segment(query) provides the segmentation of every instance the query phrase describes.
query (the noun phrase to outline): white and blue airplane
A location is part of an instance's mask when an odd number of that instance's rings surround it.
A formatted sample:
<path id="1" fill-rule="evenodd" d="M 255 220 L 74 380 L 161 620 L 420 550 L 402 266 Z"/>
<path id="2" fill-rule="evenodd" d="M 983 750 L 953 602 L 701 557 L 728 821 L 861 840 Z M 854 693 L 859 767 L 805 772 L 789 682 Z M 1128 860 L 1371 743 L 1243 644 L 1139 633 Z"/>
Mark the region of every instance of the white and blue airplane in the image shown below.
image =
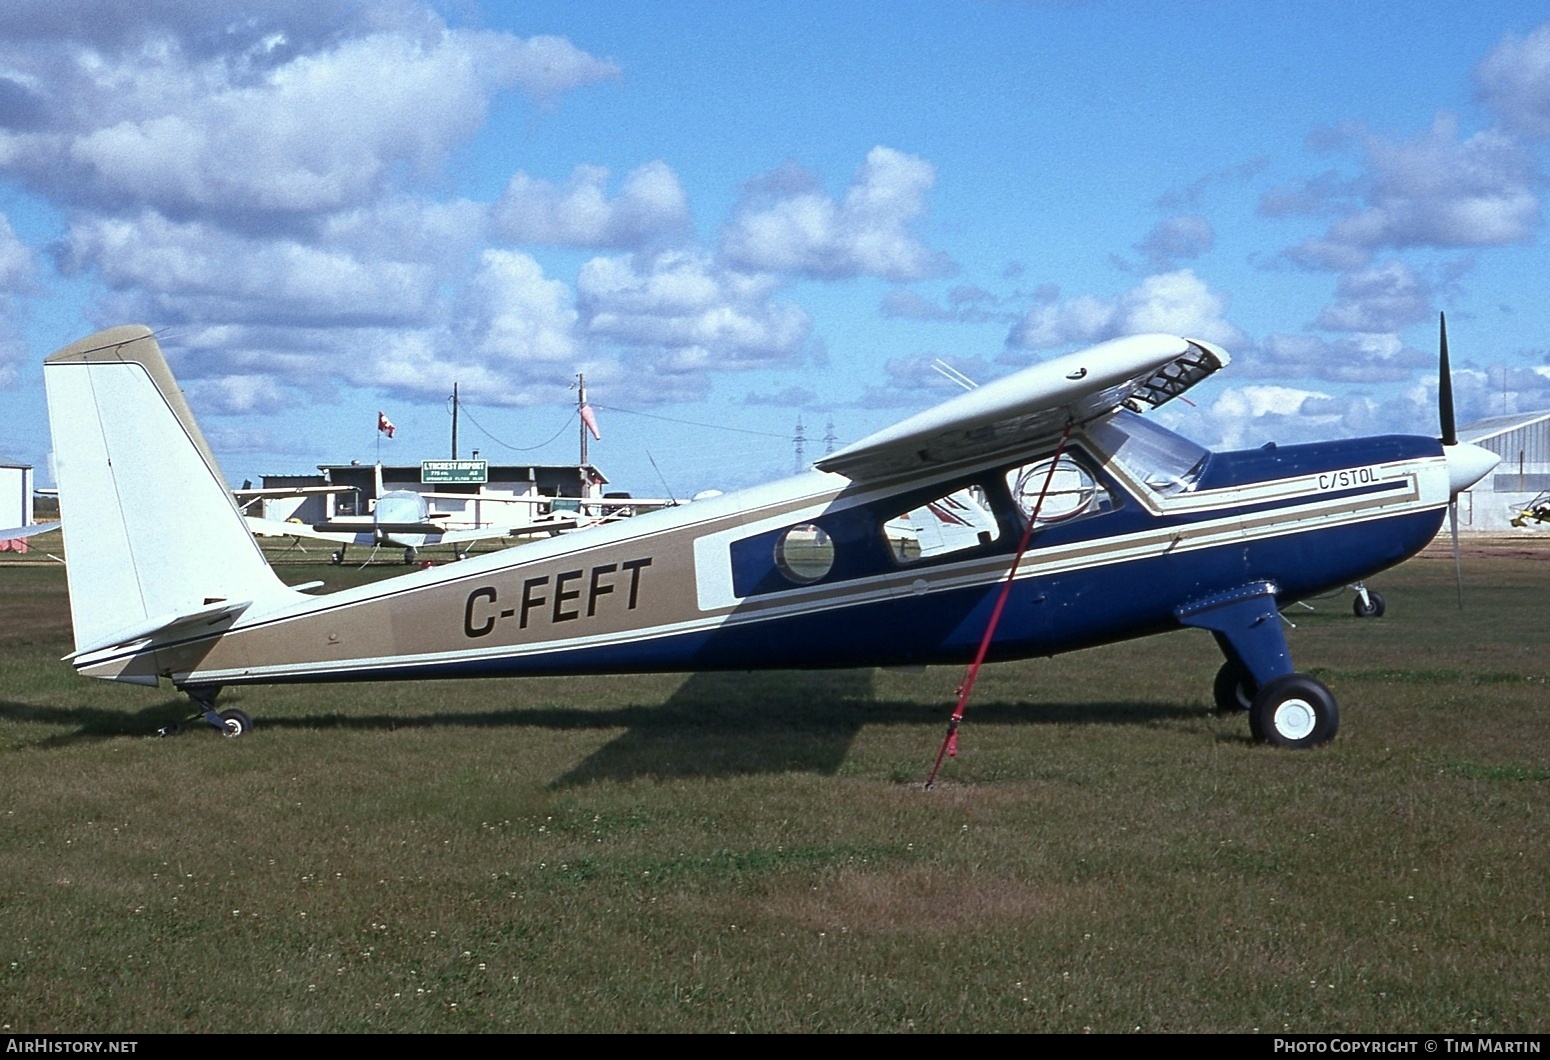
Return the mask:
<path id="1" fill-rule="evenodd" d="M 90 336 L 46 358 L 45 373 L 67 557 L 75 650 L 66 659 L 84 676 L 153 685 L 165 678 L 190 696 L 207 722 L 235 737 L 253 726 L 245 712 L 214 705 L 224 686 L 269 683 L 967 663 L 982 647 L 990 661 L 1042 656 L 1189 626 L 1211 632 L 1225 657 L 1213 690 L 1222 710 L 1246 710 L 1253 735 L 1273 745 L 1303 749 L 1330 741 L 1339 725 L 1336 699 L 1318 679 L 1294 671 L 1278 608 L 1365 578 L 1414 554 L 1434 538 L 1455 496 L 1491 470 L 1497 455 L 1455 439 L 1445 344 L 1441 377 L 1442 438 L 1395 435 L 1212 453 L 1144 416 L 1229 364 L 1228 353 L 1209 343 L 1166 335 L 1134 335 L 1039 364 L 968 392 L 841 449 L 790 479 L 316 597 L 282 584 L 255 543 L 149 329 L 125 325 Z"/>

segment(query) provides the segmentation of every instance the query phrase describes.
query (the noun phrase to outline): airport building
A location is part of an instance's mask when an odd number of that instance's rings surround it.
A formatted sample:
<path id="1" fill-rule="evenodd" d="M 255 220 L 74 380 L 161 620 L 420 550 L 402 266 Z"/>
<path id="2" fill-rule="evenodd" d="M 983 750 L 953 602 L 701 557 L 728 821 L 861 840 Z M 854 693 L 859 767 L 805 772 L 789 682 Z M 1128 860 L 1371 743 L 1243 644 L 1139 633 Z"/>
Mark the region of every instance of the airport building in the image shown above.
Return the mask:
<path id="1" fill-rule="evenodd" d="M 438 524 L 448 529 L 470 529 L 508 522 L 521 523 L 556 512 L 579 512 L 584 501 L 604 499 L 607 478 L 593 465 L 496 465 L 477 460 L 430 460 L 411 465 L 347 463 L 318 465 L 319 474 L 263 475 L 263 488 L 300 488 L 317 490 L 300 496 L 264 498 L 263 517 L 317 524 L 334 522 L 336 518 L 368 516 L 373 512 L 378 498 L 389 492 L 410 491 L 424 496 L 428 513 L 446 516 Z M 324 493 L 318 488 L 343 487 Z"/>
<path id="2" fill-rule="evenodd" d="M 1461 428 L 1457 432 L 1460 440 L 1478 445 L 1499 455 L 1502 461 L 1493 472 L 1458 497 L 1460 530 L 1493 531 L 1512 530 L 1511 519 L 1550 488 L 1550 410 L 1483 419 Z"/>
<path id="3" fill-rule="evenodd" d="M 31 465 L 13 464 L 0 464 L 0 527 L 7 528 L 23 527 L 34 523 L 33 492 L 33 469 Z"/>

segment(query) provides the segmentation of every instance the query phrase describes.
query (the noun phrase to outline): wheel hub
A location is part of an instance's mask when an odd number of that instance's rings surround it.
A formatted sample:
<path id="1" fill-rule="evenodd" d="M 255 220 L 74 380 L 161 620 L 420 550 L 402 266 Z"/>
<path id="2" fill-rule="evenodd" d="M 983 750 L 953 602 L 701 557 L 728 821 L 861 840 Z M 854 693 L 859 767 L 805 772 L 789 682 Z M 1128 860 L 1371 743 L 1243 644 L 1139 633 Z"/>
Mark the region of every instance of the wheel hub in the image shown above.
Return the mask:
<path id="1" fill-rule="evenodd" d="M 1307 700 L 1300 698 L 1291 698 L 1280 704 L 1275 711 L 1273 721 L 1278 734 L 1291 741 L 1301 740 L 1309 736 L 1316 726 L 1317 720 L 1315 709 Z"/>

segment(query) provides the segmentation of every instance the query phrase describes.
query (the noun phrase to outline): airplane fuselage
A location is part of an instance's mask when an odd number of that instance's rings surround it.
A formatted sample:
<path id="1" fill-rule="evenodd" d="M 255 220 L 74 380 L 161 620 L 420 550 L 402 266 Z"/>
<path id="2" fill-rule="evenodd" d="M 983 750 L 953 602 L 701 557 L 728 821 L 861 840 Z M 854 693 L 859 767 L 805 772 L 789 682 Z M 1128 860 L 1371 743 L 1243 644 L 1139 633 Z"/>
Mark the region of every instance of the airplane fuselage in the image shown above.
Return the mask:
<path id="1" fill-rule="evenodd" d="M 190 688 L 247 683 L 732 669 L 804 668 L 961 663 L 973 657 L 1031 510 L 1018 470 L 1048 466 L 1054 442 L 1037 448 L 863 485 L 818 470 L 758 488 L 335 593 L 250 610 L 214 628 L 153 645 L 111 649 L 75 660 L 85 674 L 126 679 L 166 676 Z M 1073 435 L 1060 470 L 1070 480 L 1048 521 L 1037 523 L 991 646 L 991 660 L 1047 655 L 1179 627 L 1180 605 L 1255 582 L 1269 582 L 1282 605 L 1368 576 L 1413 555 L 1437 534 L 1450 496 L 1444 451 L 1435 438 L 1388 436 L 1206 455 L 1183 476 L 1161 484 L 1093 430 Z M 953 501 L 974 507 L 968 519 L 952 518 Z"/>

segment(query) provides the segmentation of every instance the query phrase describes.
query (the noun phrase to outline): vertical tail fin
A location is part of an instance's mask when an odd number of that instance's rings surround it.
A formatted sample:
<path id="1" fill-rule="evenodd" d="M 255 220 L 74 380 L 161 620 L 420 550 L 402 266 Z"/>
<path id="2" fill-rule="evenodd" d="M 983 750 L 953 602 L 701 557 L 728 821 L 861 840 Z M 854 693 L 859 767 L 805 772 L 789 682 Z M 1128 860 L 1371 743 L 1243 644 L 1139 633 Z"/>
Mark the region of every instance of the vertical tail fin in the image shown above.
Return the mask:
<path id="1" fill-rule="evenodd" d="M 267 563 L 239 513 L 215 459 L 174 380 L 151 330 L 134 324 L 105 330 L 60 350 L 44 360 L 44 372 L 66 549 L 72 620 L 77 651 L 92 650 L 131 630 L 150 632 L 165 622 L 211 610 L 212 605 L 270 599 L 290 594 Z"/>

